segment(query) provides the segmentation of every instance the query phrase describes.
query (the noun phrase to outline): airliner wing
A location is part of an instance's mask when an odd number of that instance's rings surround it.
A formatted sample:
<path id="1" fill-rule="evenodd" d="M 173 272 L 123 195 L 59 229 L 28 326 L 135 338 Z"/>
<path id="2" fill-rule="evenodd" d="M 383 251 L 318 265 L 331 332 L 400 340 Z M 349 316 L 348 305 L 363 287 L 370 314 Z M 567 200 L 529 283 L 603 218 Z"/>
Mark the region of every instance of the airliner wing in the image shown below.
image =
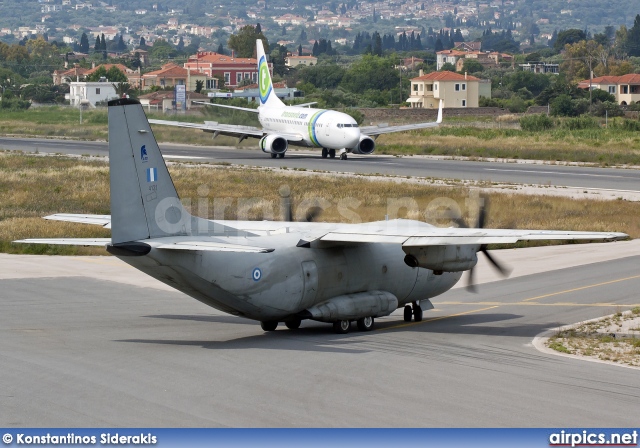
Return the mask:
<path id="1" fill-rule="evenodd" d="M 212 106 L 226 108 L 238 110 L 247 111 L 245 112 L 259 113 L 258 109 L 254 108 L 247 108 L 236 106 L 227 105 L 215 103 L 203 102 L 194 102 L 196 101 L 192 102 L 195 104 L 199 104 L 208 106 Z"/>
<path id="2" fill-rule="evenodd" d="M 439 126 L 442 122 L 443 114 L 443 102 L 441 99 L 440 101 L 437 118 L 435 122 L 430 122 L 393 126 L 372 126 L 360 127 L 361 134 L 372 136 L 376 136 L 389 133 L 398 132 L 417 130 Z"/>
<path id="3" fill-rule="evenodd" d="M 214 136 L 223 135 L 242 138 L 242 139 L 250 137 L 257 138 L 261 138 L 271 132 L 259 128 L 247 126 L 223 124 L 215 122 L 206 122 L 203 124 L 165 120 L 149 119 L 149 123 L 154 124 L 195 129 L 201 130 L 205 132 L 214 133 Z M 278 132 L 277 134 L 290 142 L 299 142 L 303 140 L 302 136 L 298 134 L 286 133 Z"/>
<path id="4" fill-rule="evenodd" d="M 48 239 L 40 238 L 34 239 L 25 239 L 12 241 L 15 243 L 40 244 L 63 245 L 86 246 L 100 246 L 105 247 L 106 245 L 111 243 L 111 238 L 52 238 Z"/>

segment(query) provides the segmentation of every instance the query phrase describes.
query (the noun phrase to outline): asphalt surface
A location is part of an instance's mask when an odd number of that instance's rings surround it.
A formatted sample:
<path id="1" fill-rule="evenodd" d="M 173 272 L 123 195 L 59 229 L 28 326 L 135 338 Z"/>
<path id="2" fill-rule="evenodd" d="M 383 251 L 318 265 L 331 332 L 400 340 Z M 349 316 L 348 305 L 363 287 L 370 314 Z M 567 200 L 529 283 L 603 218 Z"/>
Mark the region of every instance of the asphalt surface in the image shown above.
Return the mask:
<path id="1" fill-rule="evenodd" d="M 470 294 L 460 287 L 432 300 L 436 309 L 426 313 L 424 322 L 406 324 L 399 313 L 376 321 L 376 332 L 334 335 L 330 325 L 306 321 L 297 332 L 281 328 L 265 335 L 257 323 L 219 313 L 163 285 L 153 285 L 145 276 L 109 257 L 32 257 L 0 255 L 0 410 L 0 427 L 87 426 L 235 426 L 510 427 L 636 427 L 640 384 L 638 370 L 539 353 L 531 344 L 532 338 L 547 329 L 640 306 L 640 255 L 573 267 L 558 264 L 560 259 L 537 248 L 532 254 L 545 271 L 480 285 L 478 294 Z M 108 281 L 90 275 L 103 267 L 108 270 Z M 609 249 L 623 248 L 634 242 L 609 244 Z M 526 259 L 527 249 L 512 252 Z"/>
<path id="2" fill-rule="evenodd" d="M 640 191 L 640 170 L 532 164 L 522 163 L 482 162 L 454 160 L 441 160 L 425 157 L 364 156 L 350 155 L 348 161 L 341 161 L 337 159 L 322 159 L 318 151 L 289 151 L 284 159 L 273 159 L 256 149 L 238 149 L 215 147 L 203 147 L 169 144 L 160 144 L 161 149 L 166 158 L 171 159 L 217 162 L 225 162 L 250 166 L 299 168 L 367 174 L 376 174 L 482 181 L 602 189 L 622 191 Z M 0 142 L 0 149 L 18 150 L 32 152 L 103 156 L 108 154 L 108 144 L 104 142 L 91 142 L 64 140 L 11 138 L 1 137 Z"/>

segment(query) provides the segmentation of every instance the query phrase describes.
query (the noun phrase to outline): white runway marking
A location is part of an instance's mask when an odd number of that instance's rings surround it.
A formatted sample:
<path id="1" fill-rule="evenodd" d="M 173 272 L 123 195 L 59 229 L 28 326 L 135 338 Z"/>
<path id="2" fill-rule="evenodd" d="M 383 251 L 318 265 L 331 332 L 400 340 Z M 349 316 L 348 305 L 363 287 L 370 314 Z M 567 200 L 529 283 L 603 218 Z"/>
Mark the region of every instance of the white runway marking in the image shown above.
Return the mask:
<path id="1" fill-rule="evenodd" d="M 171 155 L 167 154 L 162 156 L 164 157 L 162 158 L 181 159 L 205 159 L 205 157 L 193 156 L 172 155 Z"/>
<path id="2" fill-rule="evenodd" d="M 486 171 L 501 171 L 505 172 L 528 173 L 542 174 L 563 175 L 576 176 L 599 177 L 622 178 L 625 176 L 609 175 L 594 174 L 580 173 L 565 173 L 550 171 L 523 170 L 509 169 L 483 168 Z"/>

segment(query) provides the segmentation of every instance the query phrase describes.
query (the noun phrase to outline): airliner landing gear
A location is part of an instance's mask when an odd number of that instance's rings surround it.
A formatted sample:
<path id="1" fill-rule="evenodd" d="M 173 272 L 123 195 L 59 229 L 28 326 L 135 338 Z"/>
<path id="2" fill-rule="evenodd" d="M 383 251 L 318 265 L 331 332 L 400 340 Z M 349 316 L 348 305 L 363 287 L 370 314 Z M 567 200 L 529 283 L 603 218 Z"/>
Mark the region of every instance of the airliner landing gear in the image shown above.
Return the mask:
<path id="1" fill-rule="evenodd" d="M 274 331 L 275 331 L 278 325 L 278 321 L 262 321 L 261 323 L 261 327 L 265 332 Z"/>
<path id="2" fill-rule="evenodd" d="M 279 158 L 283 158 L 285 157 L 285 153 L 279 153 L 278 156 Z"/>
<path id="3" fill-rule="evenodd" d="M 370 331 L 373 329 L 374 323 L 374 318 L 372 317 L 363 317 L 365 318 L 358 319 L 357 322 L 357 326 L 360 331 Z"/>
<path id="4" fill-rule="evenodd" d="M 327 148 L 322 148 L 322 158 L 327 158 L 328 154 L 328 152 Z"/>
<path id="5" fill-rule="evenodd" d="M 335 149 L 330 149 L 328 153 L 329 153 L 329 157 L 333 159 L 334 158 L 335 158 L 336 153 Z"/>
<path id="6" fill-rule="evenodd" d="M 335 333 L 340 334 L 346 334 L 348 333 L 350 329 L 351 323 L 349 320 L 340 320 L 333 323 L 333 329 Z"/>
<path id="7" fill-rule="evenodd" d="M 412 303 L 413 307 L 413 311 L 414 319 L 417 323 L 418 322 L 422 321 L 423 317 L 423 311 L 418 302 L 414 302 Z"/>
<path id="8" fill-rule="evenodd" d="M 270 157 L 274 159 L 277 158 L 278 155 L 275 153 L 271 153 L 270 155 L 272 156 Z"/>
<path id="9" fill-rule="evenodd" d="M 340 156 L 340 160 L 347 160 L 347 152 L 345 148 L 341 149 L 339 154 Z"/>
<path id="10" fill-rule="evenodd" d="M 285 324 L 288 329 L 294 330 L 299 328 L 301 324 L 301 319 L 297 318 L 295 318 L 285 321 Z"/>
<path id="11" fill-rule="evenodd" d="M 404 322 L 411 322 L 412 318 L 417 322 L 422 321 L 423 317 L 423 311 L 418 302 L 412 302 L 412 306 L 409 305 L 405 305 L 404 310 Z"/>

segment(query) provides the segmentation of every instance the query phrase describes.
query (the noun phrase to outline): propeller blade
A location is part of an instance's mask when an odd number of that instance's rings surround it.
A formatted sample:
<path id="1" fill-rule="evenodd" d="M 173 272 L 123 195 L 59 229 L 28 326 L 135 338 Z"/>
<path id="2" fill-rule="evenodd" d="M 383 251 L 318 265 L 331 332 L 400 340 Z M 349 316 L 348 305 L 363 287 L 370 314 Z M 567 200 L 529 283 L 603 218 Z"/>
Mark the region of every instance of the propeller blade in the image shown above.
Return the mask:
<path id="1" fill-rule="evenodd" d="M 486 219 L 486 210 L 488 206 L 488 199 L 486 198 L 481 198 L 481 201 L 479 207 L 479 212 L 477 220 L 477 224 L 476 227 L 479 228 L 483 228 L 485 227 Z"/>
<path id="2" fill-rule="evenodd" d="M 473 280 L 474 276 L 474 271 L 475 267 L 469 270 L 466 289 L 469 292 L 473 293 L 477 293 L 477 289 L 476 288 Z"/>
<path id="3" fill-rule="evenodd" d="M 486 245 L 483 245 L 480 250 L 487 258 L 490 263 L 505 277 L 506 277 L 511 273 L 511 269 L 507 268 L 503 266 L 495 259 L 491 256 L 486 248 Z"/>

